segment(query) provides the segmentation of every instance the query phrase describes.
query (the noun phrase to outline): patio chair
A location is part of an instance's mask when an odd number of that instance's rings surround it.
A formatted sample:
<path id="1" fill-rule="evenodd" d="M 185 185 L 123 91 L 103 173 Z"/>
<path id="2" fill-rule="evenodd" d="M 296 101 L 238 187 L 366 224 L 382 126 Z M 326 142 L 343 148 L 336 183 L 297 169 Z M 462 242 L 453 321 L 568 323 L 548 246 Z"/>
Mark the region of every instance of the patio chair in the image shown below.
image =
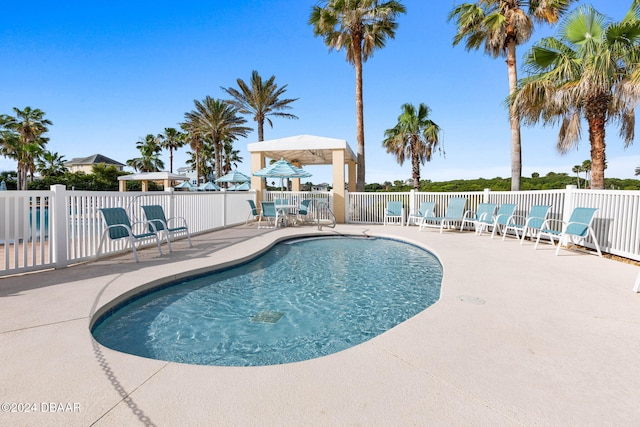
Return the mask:
<path id="1" fill-rule="evenodd" d="M 312 201 L 311 199 L 303 199 L 298 208 L 297 215 L 297 221 L 302 222 L 308 222 L 309 220 L 313 220 L 310 215 L 310 205 Z"/>
<path id="2" fill-rule="evenodd" d="M 251 219 L 254 221 L 259 218 L 259 212 L 253 200 L 250 199 L 246 201 L 249 203 L 251 211 L 250 212 L 245 222 L 245 225 L 247 225 L 249 220 Z"/>
<path id="3" fill-rule="evenodd" d="M 467 198 L 458 198 L 454 197 L 449 199 L 448 205 L 444 217 L 430 217 L 424 218 L 420 225 L 419 231 L 422 231 L 423 227 L 439 227 L 441 234 L 446 224 L 450 229 L 454 223 L 458 223 L 462 221 L 464 217 Z"/>
<path id="4" fill-rule="evenodd" d="M 193 247 L 186 219 L 183 217 L 172 217 L 167 220 L 163 207 L 160 205 L 148 205 L 144 206 L 141 206 L 147 221 L 149 222 L 149 230 L 151 233 L 153 227 L 158 234 L 163 232 L 170 252 L 172 251 L 171 242 L 171 236 L 177 234 L 185 234 L 188 240 L 190 247 Z"/>
<path id="5" fill-rule="evenodd" d="M 112 240 L 127 238 L 131 246 L 136 264 L 139 261 L 135 242 L 147 238 L 155 238 L 158 249 L 161 255 L 163 254 L 157 232 L 153 223 L 146 221 L 135 222 L 132 224 L 124 208 L 117 207 L 115 208 L 102 208 L 98 210 L 101 212 L 105 227 L 96 254 L 97 257 L 101 252 L 104 241 L 107 236 Z M 138 234 L 133 231 L 136 224 L 148 224 L 150 231 L 144 232 Z"/>
<path id="6" fill-rule="evenodd" d="M 554 245 L 554 238 L 558 237 L 558 243 L 556 251 L 557 256 L 564 239 L 569 238 L 573 246 L 577 245 L 577 240 L 585 240 L 590 236 L 595 246 L 598 256 L 603 257 L 595 234 L 592 225 L 597 208 L 576 207 L 573 211 L 568 221 L 564 221 L 556 219 L 548 219 L 544 221 L 538 234 L 534 248 L 537 249 L 541 236 L 545 235 L 549 238 L 552 245 Z"/>
<path id="7" fill-rule="evenodd" d="M 494 216 L 497 206 L 495 203 L 480 203 L 476 211 L 467 210 L 464 215 L 461 226 L 460 231 L 463 231 L 466 224 L 472 225 L 476 235 L 478 235 L 484 225 L 492 224 L 494 220 Z"/>
<path id="8" fill-rule="evenodd" d="M 404 208 L 401 201 L 389 201 L 385 209 L 383 221 L 383 225 L 387 225 L 390 220 L 398 220 L 401 226 L 405 225 L 404 224 Z"/>
<path id="9" fill-rule="evenodd" d="M 529 214 L 525 217 L 521 215 L 512 215 L 504 226 L 502 240 L 504 240 L 508 233 L 512 231 L 517 239 L 520 239 L 520 244 L 523 244 L 525 237 L 529 234 L 532 240 L 534 237 L 534 233 L 538 233 L 540 229 L 550 212 L 551 206 L 545 205 L 536 205 L 531 207 Z"/>
<path id="10" fill-rule="evenodd" d="M 415 225 L 420 223 L 424 217 L 434 217 L 435 202 L 421 202 L 419 210 L 412 210 L 409 214 L 407 221 L 407 226 L 409 226 L 413 220 Z"/>
<path id="11" fill-rule="evenodd" d="M 263 201 L 261 203 L 261 211 L 258 222 L 258 228 L 277 228 L 278 222 L 281 219 L 280 210 L 276 209 L 276 205 L 274 201 L 269 202 Z M 266 219 L 268 225 L 264 226 L 261 225 L 263 219 Z"/>
<path id="12" fill-rule="evenodd" d="M 493 224 L 481 224 L 482 226 L 479 233 L 480 236 L 486 227 L 487 231 L 490 226 L 492 228 L 491 233 L 492 240 L 496 233 L 502 233 L 504 228 L 514 213 L 517 207 L 517 204 L 501 204 L 494 218 Z"/>

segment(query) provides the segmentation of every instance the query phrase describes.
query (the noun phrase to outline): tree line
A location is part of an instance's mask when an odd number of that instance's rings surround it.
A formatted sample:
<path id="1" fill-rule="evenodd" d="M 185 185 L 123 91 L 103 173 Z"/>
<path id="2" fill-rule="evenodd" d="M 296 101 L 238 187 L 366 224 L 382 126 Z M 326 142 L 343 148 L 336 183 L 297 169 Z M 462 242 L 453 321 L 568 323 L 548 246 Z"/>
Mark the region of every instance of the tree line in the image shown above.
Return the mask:
<path id="1" fill-rule="evenodd" d="M 436 182 L 425 180 L 420 181 L 417 191 L 428 192 L 482 191 L 488 189 L 495 191 L 511 191 L 511 178 L 496 177 L 491 179 L 455 180 Z M 569 185 L 573 185 L 579 188 L 588 188 L 589 184 L 587 179 L 570 175 L 566 173 L 550 172 L 544 176 L 534 172 L 531 177 L 521 177 L 521 190 L 541 190 L 564 189 Z M 366 192 L 406 192 L 414 189 L 414 184 L 399 180 L 392 182 L 366 184 Z M 605 188 L 613 190 L 640 190 L 640 180 L 633 179 L 605 178 Z"/>

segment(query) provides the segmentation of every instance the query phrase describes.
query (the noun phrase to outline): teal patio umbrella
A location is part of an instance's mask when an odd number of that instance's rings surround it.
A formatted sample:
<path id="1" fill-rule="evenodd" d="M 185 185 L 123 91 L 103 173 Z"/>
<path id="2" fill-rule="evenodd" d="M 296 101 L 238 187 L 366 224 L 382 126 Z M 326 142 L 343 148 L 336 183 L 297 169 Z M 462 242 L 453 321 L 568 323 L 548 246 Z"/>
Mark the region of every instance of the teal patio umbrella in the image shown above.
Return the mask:
<path id="1" fill-rule="evenodd" d="M 228 188 L 229 191 L 246 191 L 250 190 L 250 186 L 248 182 L 247 184 L 246 182 L 240 184 L 240 183 Z"/>
<path id="2" fill-rule="evenodd" d="M 297 167 L 283 159 L 282 159 L 273 163 L 268 166 L 253 173 L 254 176 L 271 178 L 272 177 L 280 178 L 281 191 L 284 189 L 283 182 L 284 178 L 306 178 L 312 176 L 312 174 L 302 169 Z"/>
<path id="3" fill-rule="evenodd" d="M 233 170 L 228 173 L 214 180 L 217 183 L 225 182 L 228 183 L 243 183 L 251 181 L 249 177 L 236 170 Z"/>
<path id="4" fill-rule="evenodd" d="M 222 189 L 219 186 L 214 183 L 210 181 L 207 182 L 198 186 L 198 190 L 201 191 L 218 191 Z"/>

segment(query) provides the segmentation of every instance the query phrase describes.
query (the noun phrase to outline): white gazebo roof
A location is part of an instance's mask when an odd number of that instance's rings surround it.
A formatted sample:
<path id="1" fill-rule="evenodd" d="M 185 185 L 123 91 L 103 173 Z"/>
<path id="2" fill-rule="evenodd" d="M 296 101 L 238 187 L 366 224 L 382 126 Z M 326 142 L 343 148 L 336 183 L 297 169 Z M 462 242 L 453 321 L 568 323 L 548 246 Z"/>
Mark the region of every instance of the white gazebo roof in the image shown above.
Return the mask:
<path id="1" fill-rule="evenodd" d="M 343 150 L 345 154 L 345 162 L 356 162 L 356 157 L 346 140 L 309 135 L 298 135 L 289 137 L 258 142 L 248 144 L 247 148 L 249 152 L 262 152 L 264 156 L 273 159 L 278 160 L 282 158 L 292 163 L 298 163 L 301 165 L 321 165 L 332 164 L 333 154 L 333 150 Z"/>

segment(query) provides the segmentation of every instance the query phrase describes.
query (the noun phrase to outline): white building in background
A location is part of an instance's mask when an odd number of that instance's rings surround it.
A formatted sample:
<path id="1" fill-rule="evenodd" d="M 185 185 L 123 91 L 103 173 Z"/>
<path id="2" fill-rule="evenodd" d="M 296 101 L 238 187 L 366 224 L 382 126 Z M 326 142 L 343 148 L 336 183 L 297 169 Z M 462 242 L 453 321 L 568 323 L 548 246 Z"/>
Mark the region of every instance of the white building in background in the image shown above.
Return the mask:
<path id="1" fill-rule="evenodd" d="M 201 176 L 200 178 L 201 182 L 199 184 L 197 181 L 196 170 L 190 166 L 185 166 L 177 168 L 177 173 L 180 175 L 184 175 L 188 177 L 191 184 L 196 186 L 204 182 L 205 177 Z"/>
<path id="2" fill-rule="evenodd" d="M 93 170 L 93 166 L 99 164 L 104 164 L 108 166 L 115 166 L 120 171 L 122 171 L 126 165 L 100 154 L 96 154 L 86 157 L 77 157 L 70 160 L 64 164 L 70 172 L 85 172 L 83 173 L 91 174 Z"/>
<path id="3" fill-rule="evenodd" d="M 324 192 L 329 191 L 330 184 L 326 183 L 319 183 L 321 184 L 316 184 L 312 186 L 311 191 L 316 192 Z"/>

